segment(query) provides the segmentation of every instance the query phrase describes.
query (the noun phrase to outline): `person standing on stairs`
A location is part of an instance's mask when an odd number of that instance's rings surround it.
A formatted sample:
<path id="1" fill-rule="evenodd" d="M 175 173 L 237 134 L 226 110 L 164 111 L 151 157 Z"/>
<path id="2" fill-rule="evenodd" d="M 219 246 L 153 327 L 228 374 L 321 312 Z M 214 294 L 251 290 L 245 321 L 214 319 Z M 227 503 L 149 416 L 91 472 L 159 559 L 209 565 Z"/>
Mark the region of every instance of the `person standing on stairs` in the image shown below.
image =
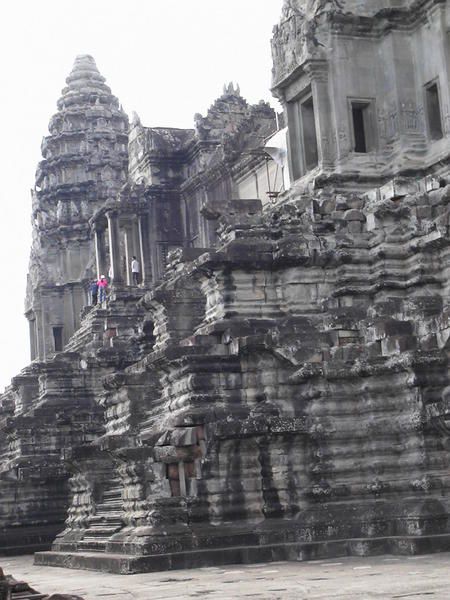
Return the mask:
<path id="1" fill-rule="evenodd" d="M 89 289 L 91 296 L 91 305 L 93 306 L 97 305 L 98 295 L 98 284 L 97 280 L 93 280 L 90 285 Z"/>
<path id="2" fill-rule="evenodd" d="M 98 280 L 99 302 L 101 303 L 105 301 L 106 299 L 106 291 L 108 284 L 108 282 L 105 276 L 101 275 L 100 279 Z"/>
<path id="3" fill-rule="evenodd" d="M 140 265 L 135 255 L 134 257 L 133 255 L 131 263 L 132 281 L 133 285 L 137 286 L 140 282 Z"/>

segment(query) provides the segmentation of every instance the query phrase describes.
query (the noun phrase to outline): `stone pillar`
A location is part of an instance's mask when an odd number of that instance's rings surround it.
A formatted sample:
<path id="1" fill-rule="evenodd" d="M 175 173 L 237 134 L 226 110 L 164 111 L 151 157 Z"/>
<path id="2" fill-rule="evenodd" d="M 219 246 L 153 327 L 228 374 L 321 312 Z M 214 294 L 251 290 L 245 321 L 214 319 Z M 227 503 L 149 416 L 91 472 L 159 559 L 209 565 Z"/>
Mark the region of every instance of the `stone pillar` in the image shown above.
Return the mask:
<path id="1" fill-rule="evenodd" d="M 332 168 L 336 156 L 335 139 L 333 135 L 334 129 L 334 125 L 332 119 L 332 106 L 330 100 L 328 76 L 328 66 L 326 61 L 316 61 L 308 64 L 305 70 L 309 73 L 311 82 L 311 87 L 313 98 L 315 117 L 318 152 L 319 164 L 322 168 Z"/>
<path id="2" fill-rule="evenodd" d="M 424 89 L 420 90 L 421 82 L 417 76 L 415 62 L 411 46 L 406 40 L 403 32 L 393 32 L 390 37 L 391 57 L 393 67 L 392 90 L 397 108 L 399 134 L 397 148 L 398 154 L 403 154 L 408 151 L 412 156 L 418 148 L 418 153 L 421 157 L 423 144 L 427 143 L 424 108 Z M 389 87 L 384 95 L 389 96 Z"/>
<path id="3" fill-rule="evenodd" d="M 97 279 L 102 274 L 108 275 L 108 269 L 106 253 L 105 242 L 105 233 L 104 228 L 100 227 L 95 227 L 95 243 L 96 261 Z"/>
<path id="4" fill-rule="evenodd" d="M 128 286 L 132 285 L 131 262 L 132 257 L 134 254 L 133 237 L 132 224 L 128 221 L 125 226 L 125 253 L 126 275 L 126 281 Z"/>
<path id="5" fill-rule="evenodd" d="M 38 355 L 37 340 L 37 329 L 36 318 L 35 313 L 31 312 L 26 315 L 28 320 L 29 326 L 30 351 L 31 362 L 36 359 Z"/>
<path id="6" fill-rule="evenodd" d="M 135 256 L 139 262 L 142 272 L 142 265 L 140 244 L 139 225 L 137 218 L 133 216 L 128 218 L 125 227 L 125 242 L 126 264 L 126 276 L 128 285 L 133 285 L 131 266 L 132 257 Z"/>
<path id="7" fill-rule="evenodd" d="M 441 47 L 444 81 L 450 81 L 450 33 L 445 25 L 445 18 L 443 17 L 440 22 L 440 34 L 442 37 L 443 42 Z M 441 80 L 440 90 L 441 96 L 441 106 L 443 109 L 443 125 L 444 135 L 449 136 L 450 134 L 450 85 L 443 85 L 443 81 Z M 450 20 L 450 13 L 447 18 L 448 23 Z M 445 10 L 444 6 L 441 10 Z"/>
<path id="8" fill-rule="evenodd" d="M 149 231 L 149 216 L 147 212 L 143 214 L 139 215 L 138 225 L 140 254 L 141 272 L 142 282 L 146 285 L 151 283 L 152 279 L 151 258 L 150 254 Z"/>
<path id="9" fill-rule="evenodd" d="M 46 328 L 47 326 L 45 318 L 45 312 L 42 306 L 42 294 L 40 294 L 41 298 L 39 309 L 34 313 L 36 314 L 37 328 L 38 358 L 45 361 L 47 353 L 47 333 Z"/>
<path id="10" fill-rule="evenodd" d="M 107 212 L 109 238 L 111 269 L 111 278 L 114 283 L 123 283 L 123 278 L 120 262 L 120 235 L 118 214 L 114 211 Z"/>

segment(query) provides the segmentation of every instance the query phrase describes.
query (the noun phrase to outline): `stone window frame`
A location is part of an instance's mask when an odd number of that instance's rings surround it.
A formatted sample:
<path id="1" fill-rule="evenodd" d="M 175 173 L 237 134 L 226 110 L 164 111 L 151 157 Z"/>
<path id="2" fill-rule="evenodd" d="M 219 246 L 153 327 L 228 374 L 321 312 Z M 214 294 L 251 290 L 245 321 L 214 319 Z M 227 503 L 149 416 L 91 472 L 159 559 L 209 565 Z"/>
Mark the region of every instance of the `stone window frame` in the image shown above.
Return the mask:
<path id="1" fill-rule="evenodd" d="M 353 155 L 362 156 L 377 152 L 378 148 L 378 132 L 376 114 L 377 116 L 376 103 L 376 98 L 372 97 L 352 96 L 348 96 L 347 101 L 348 114 L 350 129 L 350 134 L 352 147 L 351 151 Z M 358 152 L 355 150 L 356 144 L 356 140 L 354 127 L 353 108 L 358 105 L 366 107 L 366 112 L 364 120 L 364 128 L 366 147 L 366 152 Z"/>
<path id="2" fill-rule="evenodd" d="M 444 123 L 444 116 L 442 102 L 442 95 L 440 79 L 439 75 L 426 82 L 423 86 L 423 104 L 424 108 L 427 138 L 430 143 L 437 142 L 445 138 Z M 431 131 L 429 107 L 429 90 L 436 86 L 438 102 L 440 122 L 441 136 L 439 137 L 434 137 Z"/>
<path id="3" fill-rule="evenodd" d="M 301 106 L 311 100 L 312 102 L 315 121 L 317 121 L 317 108 L 314 97 L 312 86 L 308 85 L 301 92 L 287 102 L 289 133 L 289 148 L 290 162 L 292 175 L 294 180 L 298 180 L 319 166 L 319 143 L 316 122 L 315 125 L 316 145 L 317 161 L 315 165 L 311 167 L 307 166 L 305 155 L 305 145 L 303 121 L 301 115 Z"/>

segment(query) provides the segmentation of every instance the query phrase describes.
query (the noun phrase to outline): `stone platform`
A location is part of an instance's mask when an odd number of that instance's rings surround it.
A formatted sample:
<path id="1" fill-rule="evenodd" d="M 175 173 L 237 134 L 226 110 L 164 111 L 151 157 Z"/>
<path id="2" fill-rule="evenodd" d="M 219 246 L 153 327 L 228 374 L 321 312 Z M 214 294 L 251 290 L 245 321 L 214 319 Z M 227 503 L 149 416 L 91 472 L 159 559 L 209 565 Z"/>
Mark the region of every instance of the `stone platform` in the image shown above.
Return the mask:
<path id="1" fill-rule="evenodd" d="M 35 587 L 47 593 L 64 592 L 78 595 L 87 600 L 145 600 L 201 598 L 232 600 L 237 598 L 299 600 L 365 600 L 369 599 L 388 600 L 401 598 L 443 600 L 449 598 L 448 583 L 448 570 L 450 562 L 450 553 L 404 557 L 387 556 L 364 558 L 348 558 L 298 563 L 294 562 L 281 562 L 219 568 L 208 568 L 172 573 L 150 573 L 126 576 L 34 566 L 32 556 L 11 557 L 3 559 L 2 566 L 18 578 L 23 578 Z"/>
<path id="2" fill-rule="evenodd" d="M 247 565 L 253 563 L 272 563 L 278 561 L 307 561 L 351 556 L 360 557 L 370 555 L 374 556 L 386 554 L 414 556 L 431 552 L 450 551 L 450 534 L 427 536 L 396 536 L 367 539 L 361 538 L 331 540 L 319 542 L 294 542 L 264 543 L 244 544 L 237 539 L 235 546 L 219 547 L 199 547 L 188 550 L 166 553 L 156 553 L 144 556 L 99 552 L 82 552 L 59 551 L 38 552 L 33 556 L 36 566 L 49 566 L 102 571 L 106 573 L 123 574 L 131 574 L 186 569 L 194 569 L 228 565 Z"/>

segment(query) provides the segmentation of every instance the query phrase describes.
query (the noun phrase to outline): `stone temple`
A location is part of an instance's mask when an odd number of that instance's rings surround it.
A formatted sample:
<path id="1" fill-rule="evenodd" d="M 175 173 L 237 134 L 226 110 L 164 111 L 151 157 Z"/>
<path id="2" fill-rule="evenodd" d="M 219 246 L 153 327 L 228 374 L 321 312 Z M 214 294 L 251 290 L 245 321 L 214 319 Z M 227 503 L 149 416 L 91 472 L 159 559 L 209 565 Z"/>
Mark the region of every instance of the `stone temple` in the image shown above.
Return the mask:
<path id="1" fill-rule="evenodd" d="M 31 361 L 0 397 L 0 552 L 36 552 L 35 563 L 127 573 L 232 563 L 390 553 L 415 553 L 450 549 L 450 1 L 440 0 L 287 0 L 273 35 L 273 92 L 284 108 L 279 116 L 264 102 L 250 106 L 231 83 L 204 116 L 196 114 L 193 129 L 152 128 L 126 116 L 90 56 L 77 57 L 42 146 L 33 199 L 33 236 L 25 313 L 30 323 Z M 88 288 L 92 279 L 103 274 L 111 280 L 106 301 L 90 307 Z M 136 286 L 129 268 L 133 255 L 139 259 L 141 282 Z"/>

